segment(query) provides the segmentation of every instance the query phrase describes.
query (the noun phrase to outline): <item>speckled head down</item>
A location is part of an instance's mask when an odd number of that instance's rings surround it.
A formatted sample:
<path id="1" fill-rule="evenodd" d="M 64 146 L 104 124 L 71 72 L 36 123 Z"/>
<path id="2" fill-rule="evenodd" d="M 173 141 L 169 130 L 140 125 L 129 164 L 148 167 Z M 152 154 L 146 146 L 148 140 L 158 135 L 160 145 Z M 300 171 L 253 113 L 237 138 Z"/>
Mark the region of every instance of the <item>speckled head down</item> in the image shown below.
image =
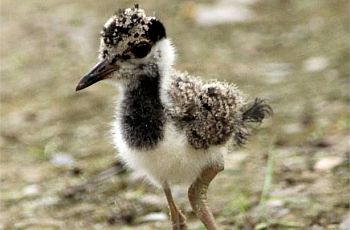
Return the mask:
<path id="1" fill-rule="evenodd" d="M 166 37 L 165 29 L 162 23 L 154 16 L 146 16 L 144 10 L 139 8 L 138 4 L 135 4 L 134 8 L 121 9 L 106 22 L 102 31 L 101 32 L 101 37 L 100 58 L 113 58 L 122 59 L 143 58 L 148 54 L 155 43 L 161 39 Z"/>
<path id="2" fill-rule="evenodd" d="M 146 16 L 145 12 L 137 4 L 132 8 L 121 9 L 106 21 L 100 34 L 99 62 L 86 74 L 80 80 L 76 88 L 77 92 L 99 81 L 106 79 L 121 79 L 133 82 L 135 76 L 137 76 L 145 72 L 144 67 L 147 66 L 146 71 L 156 73 L 152 75 L 157 75 L 155 65 L 155 59 L 159 58 L 161 52 L 155 52 L 156 43 L 166 37 L 165 29 L 163 25 L 158 19 L 153 16 Z"/>

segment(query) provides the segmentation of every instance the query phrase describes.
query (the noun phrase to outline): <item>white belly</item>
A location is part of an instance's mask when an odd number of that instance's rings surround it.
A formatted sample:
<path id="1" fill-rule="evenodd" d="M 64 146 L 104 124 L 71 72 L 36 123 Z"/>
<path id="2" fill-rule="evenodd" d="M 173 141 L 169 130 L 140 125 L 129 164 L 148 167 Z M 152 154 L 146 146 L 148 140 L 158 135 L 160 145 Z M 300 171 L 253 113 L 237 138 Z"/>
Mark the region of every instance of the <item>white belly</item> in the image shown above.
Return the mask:
<path id="1" fill-rule="evenodd" d="M 124 140 L 120 128 L 119 121 L 116 121 L 113 128 L 113 139 L 115 146 L 119 153 L 118 158 L 125 163 L 130 168 L 144 175 L 150 181 L 156 185 L 159 186 L 166 181 L 171 184 L 184 184 L 188 185 L 194 181 L 200 173 L 206 166 L 218 163 L 223 164 L 223 156 L 227 149 L 224 145 L 212 147 L 206 150 L 198 150 L 194 149 L 187 143 L 185 135 L 177 131 L 173 125 L 168 123 L 165 128 L 164 138 L 154 149 L 148 150 L 142 150 L 130 148 Z"/>

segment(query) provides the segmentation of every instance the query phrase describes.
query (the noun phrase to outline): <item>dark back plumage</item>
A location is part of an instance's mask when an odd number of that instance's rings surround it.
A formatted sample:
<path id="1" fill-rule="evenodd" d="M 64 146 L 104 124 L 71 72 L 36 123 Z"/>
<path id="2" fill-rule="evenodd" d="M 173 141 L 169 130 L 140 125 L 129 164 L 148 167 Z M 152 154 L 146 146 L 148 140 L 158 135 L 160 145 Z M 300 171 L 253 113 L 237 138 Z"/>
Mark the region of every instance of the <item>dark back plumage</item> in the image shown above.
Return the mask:
<path id="1" fill-rule="evenodd" d="M 194 148 L 201 149 L 205 149 L 213 145 L 217 145 L 222 144 L 227 141 L 234 132 L 240 128 L 241 114 L 240 109 L 243 105 L 244 101 L 239 91 L 235 86 L 224 83 L 215 82 L 203 83 L 200 79 L 177 73 L 177 76 L 173 82 L 169 91 L 170 104 L 167 111 L 168 115 L 174 120 L 177 127 L 184 130 L 187 136 L 188 141 Z"/>
<path id="2" fill-rule="evenodd" d="M 187 136 L 188 141 L 194 148 L 201 149 L 205 149 L 213 145 L 219 145 L 224 143 L 232 136 L 236 145 L 243 145 L 250 133 L 247 123 L 254 122 L 260 122 L 265 118 L 272 114 L 272 108 L 260 99 L 256 99 L 252 105 L 248 104 L 240 91 L 235 85 L 216 81 L 205 83 L 199 79 L 182 73 L 176 72 L 176 76 L 168 91 L 168 95 L 170 103 L 167 106 L 167 113 L 173 120 L 178 128 L 184 130 Z"/>

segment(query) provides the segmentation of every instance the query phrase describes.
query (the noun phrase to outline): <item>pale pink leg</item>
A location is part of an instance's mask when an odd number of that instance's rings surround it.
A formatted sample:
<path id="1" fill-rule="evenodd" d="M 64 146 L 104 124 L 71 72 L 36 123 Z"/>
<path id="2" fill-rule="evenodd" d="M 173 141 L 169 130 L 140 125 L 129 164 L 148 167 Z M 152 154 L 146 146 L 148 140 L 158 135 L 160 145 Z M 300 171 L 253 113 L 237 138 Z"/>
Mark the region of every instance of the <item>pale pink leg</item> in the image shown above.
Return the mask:
<path id="1" fill-rule="evenodd" d="M 213 215 L 208 206 L 207 199 L 207 191 L 210 183 L 215 177 L 218 173 L 224 169 L 224 165 L 218 165 L 205 168 L 200 175 L 193 183 L 190 187 L 188 191 L 188 195 L 190 203 L 195 213 L 198 217 L 203 223 L 208 230 L 216 230 L 218 229 L 214 219 Z"/>
<path id="2" fill-rule="evenodd" d="M 186 218 L 182 213 L 177 207 L 173 199 L 171 191 L 169 186 L 167 182 L 163 185 L 163 189 L 167 199 L 169 207 L 170 215 L 172 223 L 172 229 L 175 230 L 186 230 L 188 229 L 186 223 Z"/>

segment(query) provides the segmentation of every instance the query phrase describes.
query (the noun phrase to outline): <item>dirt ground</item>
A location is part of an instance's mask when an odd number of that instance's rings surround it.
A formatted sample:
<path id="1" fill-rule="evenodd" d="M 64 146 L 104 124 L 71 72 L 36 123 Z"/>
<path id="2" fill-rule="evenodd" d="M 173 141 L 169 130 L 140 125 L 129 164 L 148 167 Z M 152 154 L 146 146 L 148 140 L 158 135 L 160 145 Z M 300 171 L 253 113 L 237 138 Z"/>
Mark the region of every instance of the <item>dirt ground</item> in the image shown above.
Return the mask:
<path id="1" fill-rule="evenodd" d="M 177 68 L 208 79 L 214 78 L 235 83 L 247 94 L 268 99 L 274 110 L 274 117 L 261 125 L 244 148 L 232 150 L 226 160 L 226 169 L 216 179 L 209 190 L 210 204 L 221 229 L 350 229 L 349 198 L 349 121 L 349 60 L 349 2 L 345 0 L 300 0 L 160 1 L 150 0 L 140 2 L 141 7 L 158 16 L 167 27 L 167 33 L 177 48 Z M 67 189 L 83 183 L 115 163 L 115 155 L 109 131 L 114 111 L 114 99 L 118 92 L 111 84 L 101 83 L 79 93 L 74 92 L 77 81 L 96 61 L 99 31 L 109 16 L 119 8 L 132 6 L 131 1 L 57 0 L 1 0 L 0 85 L 0 152 L 0 229 L 170 229 L 165 198 L 161 192 L 130 172 L 111 177 L 74 195 L 67 196 Z M 240 20 L 225 22 L 215 21 L 211 24 L 200 18 L 198 12 L 209 13 L 214 7 L 232 9 L 238 7 Z M 204 229 L 189 207 L 185 188 L 175 187 L 174 194 L 176 200 L 187 216 L 191 229 Z M 220 10 L 216 18 L 225 18 Z"/>

